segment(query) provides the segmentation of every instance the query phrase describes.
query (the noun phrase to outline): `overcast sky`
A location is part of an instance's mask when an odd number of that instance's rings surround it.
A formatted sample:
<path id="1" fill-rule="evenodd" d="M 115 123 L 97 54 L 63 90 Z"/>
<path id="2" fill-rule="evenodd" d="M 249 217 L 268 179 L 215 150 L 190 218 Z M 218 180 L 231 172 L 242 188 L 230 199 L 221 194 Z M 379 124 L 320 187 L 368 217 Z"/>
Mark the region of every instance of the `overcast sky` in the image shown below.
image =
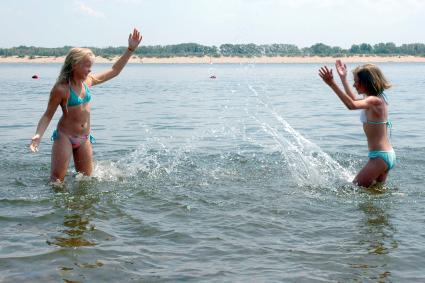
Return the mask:
<path id="1" fill-rule="evenodd" d="M 161 45 L 194 42 L 206 45 L 219 45 L 225 43 L 254 43 L 259 44 L 288 43 L 303 47 L 318 43 L 347 48 L 354 44 L 365 43 L 393 42 L 399 45 L 403 43 L 425 43 L 425 0 L 36 0 L 1 0 L 0 5 L 0 48 L 23 45 L 44 47 L 79 46 L 101 47 L 126 45 L 128 35 L 134 26 L 140 29 L 144 38 L 143 45 Z"/>

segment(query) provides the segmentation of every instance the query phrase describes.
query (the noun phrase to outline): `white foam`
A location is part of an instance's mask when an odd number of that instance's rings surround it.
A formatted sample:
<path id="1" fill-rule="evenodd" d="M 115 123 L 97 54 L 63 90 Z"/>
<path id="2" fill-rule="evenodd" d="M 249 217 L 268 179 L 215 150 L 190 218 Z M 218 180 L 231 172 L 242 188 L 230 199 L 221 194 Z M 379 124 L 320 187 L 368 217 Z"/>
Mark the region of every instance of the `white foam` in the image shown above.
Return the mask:
<path id="1" fill-rule="evenodd" d="M 261 118 L 256 115 L 252 116 L 260 125 L 264 132 L 271 136 L 278 146 L 280 151 L 284 156 L 287 161 L 292 174 L 299 185 L 311 185 L 328 186 L 337 181 L 352 181 L 354 174 L 342 166 L 325 152 L 317 145 L 307 139 L 289 125 L 287 121 L 260 98 L 257 91 L 249 84 L 249 89 L 253 92 L 257 99 L 274 119 L 279 122 L 280 127 L 274 127 Z"/>

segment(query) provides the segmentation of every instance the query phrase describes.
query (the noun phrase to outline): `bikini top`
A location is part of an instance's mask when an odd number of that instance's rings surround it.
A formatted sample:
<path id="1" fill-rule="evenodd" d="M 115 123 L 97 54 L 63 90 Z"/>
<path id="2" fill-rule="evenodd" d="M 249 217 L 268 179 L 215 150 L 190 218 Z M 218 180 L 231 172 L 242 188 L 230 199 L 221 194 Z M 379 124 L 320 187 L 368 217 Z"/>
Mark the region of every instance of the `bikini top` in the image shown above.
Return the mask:
<path id="1" fill-rule="evenodd" d="M 384 124 L 388 127 L 390 128 L 390 136 L 391 134 L 392 123 L 389 120 L 385 121 L 372 121 L 368 120 L 366 114 L 365 109 L 362 109 L 360 115 L 360 121 L 364 124 L 368 124 L 377 125 Z M 389 104 L 388 99 L 388 98 L 385 93 L 382 93 L 378 95 L 378 97 L 382 98 L 387 105 Z"/>
<path id="2" fill-rule="evenodd" d="M 91 93 L 89 89 L 86 84 L 83 83 L 83 84 L 85 88 L 85 96 L 82 98 L 77 95 L 73 89 L 72 90 L 71 84 L 69 84 L 69 88 L 70 96 L 68 100 L 67 106 L 72 107 L 72 106 L 76 106 L 81 104 L 85 104 L 91 101 Z"/>

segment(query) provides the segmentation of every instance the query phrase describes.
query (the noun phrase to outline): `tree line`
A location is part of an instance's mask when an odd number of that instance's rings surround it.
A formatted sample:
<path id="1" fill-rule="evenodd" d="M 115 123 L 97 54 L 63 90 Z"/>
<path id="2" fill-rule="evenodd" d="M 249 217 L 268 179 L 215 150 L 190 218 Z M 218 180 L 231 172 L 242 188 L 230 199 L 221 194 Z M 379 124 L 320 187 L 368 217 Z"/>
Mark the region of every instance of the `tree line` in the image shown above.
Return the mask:
<path id="1" fill-rule="evenodd" d="M 206 46 L 195 43 L 185 43 L 173 45 L 140 46 L 133 55 L 140 57 L 158 57 L 162 58 L 179 56 L 184 57 L 194 57 L 210 56 L 214 57 L 227 56 L 250 57 L 266 56 L 270 57 L 279 56 L 329 56 L 338 57 L 358 55 L 395 56 L 406 55 L 421 56 L 425 57 L 425 44 L 419 43 L 403 44 L 399 46 L 391 42 L 371 45 L 366 43 L 354 44 L 349 48 L 345 49 L 320 43 L 315 44 L 309 47 L 300 48 L 292 44 L 270 44 L 266 45 L 246 44 L 223 44 L 219 46 Z M 68 52 L 71 46 L 67 46 L 55 48 L 49 48 L 29 46 L 19 46 L 10 48 L 0 48 L 0 56 L 14 56 L 23 57 L 27 56 L 31 58 L 38 56 L 50 56 L 54 57 L 65 56 Z M 127 47 L 110 47 L 104 48 L 90 47 L 97 56 L 109 58 L 122 54 Z"/>

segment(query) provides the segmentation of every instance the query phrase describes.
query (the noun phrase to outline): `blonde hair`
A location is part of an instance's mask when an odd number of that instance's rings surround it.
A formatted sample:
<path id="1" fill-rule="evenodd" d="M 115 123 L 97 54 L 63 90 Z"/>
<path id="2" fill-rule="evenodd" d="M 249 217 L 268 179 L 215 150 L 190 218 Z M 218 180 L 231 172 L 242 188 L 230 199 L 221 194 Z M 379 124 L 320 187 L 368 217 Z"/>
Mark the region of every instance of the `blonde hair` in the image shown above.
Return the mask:
<path id="1" fill-rule="evenodd" d="M 384 90 L 388 89 L 392 86 L 385 77 L 380 69 L 376 65 L 372 64 L 367 64 L 356 67 L 353 71 L 353 75 L 357 77 L 361 86 L 365 88 L 368 95 L 377 95 L 382 94 Z"/>
<path id="2" fill-rule="evenodd" d="M 65 59 L 65 61 L 61 69 L 60 73 L 58 77 L 57 82 L 69 82 L 71 78 L 72 74 L 73 66 L 81 62 L 85 59 L 89 57 L 90 59 L 94 59 L 95 55 L 94 54 L 90 49 L 86 48 L 72 48 L 67 55 Z"/>

